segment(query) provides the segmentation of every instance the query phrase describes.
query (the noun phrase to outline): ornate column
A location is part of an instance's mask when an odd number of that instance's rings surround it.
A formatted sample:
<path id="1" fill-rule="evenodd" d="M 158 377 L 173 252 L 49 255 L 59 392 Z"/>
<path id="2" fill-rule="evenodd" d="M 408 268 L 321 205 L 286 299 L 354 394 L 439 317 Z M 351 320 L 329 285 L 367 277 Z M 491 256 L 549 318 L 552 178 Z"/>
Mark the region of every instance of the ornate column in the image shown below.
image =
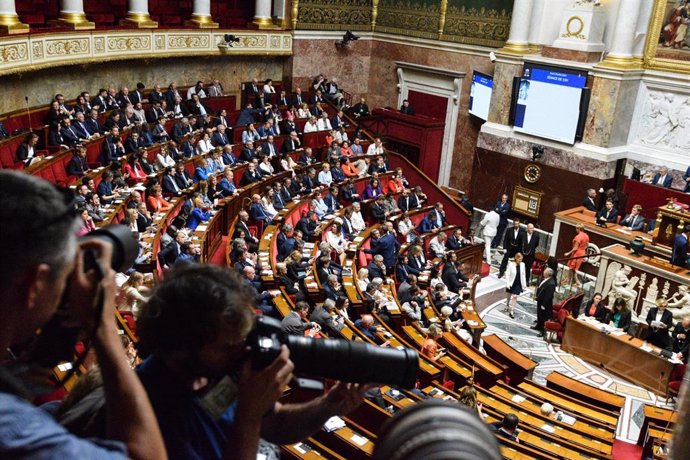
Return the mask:
<path id="1" fill-rule="evenodd" d="M 515 54 L 529 54 L 531 51 L 529 45 L 530 25 L 534 0 L 515 0 L 512 13 L 512 17 L 509 36 L 507 41 L 502 51 Z"/>
<path id="2" fill-rule="evenodd" d="M 542 48 L 541 38 L 542 22 L 544 19 L 544 9 L 546 5 L 546 0 L 535 0 L 532 9 L 532 14 L 530 20 L 530 31 L 528 37 L 528 44 L 532 53 L 539 53 Z"/>
<path id="3" fill-rule="evenodd" d="M 288 27 L 287 0 L 273 0 L 273 10 L 276 21 L 275 25 L 276 25 L 283 29 L 287 29 Z"/>
<path id="4" fill-rule="evenodd" d="M 120 21 L 120 25 L 138 28 L 158 28 L 158 23 L 152 20 L 149 14 L 148 5 L 148 0 L 129 0 L 127 17 Z"/>
<path id="5" fill-rule="evenodd" d="M 62 0 L 58 20 L 54 22 L 54 25 L 67 28 L 74 30 L 89 30 L 95 28 L 95 23 L 88 21 L 84 12 L 83 5 L 83 0 Z"/>
<path id="6" fill-rule="evenodd" d="M 440 15 L 439 20 L 438 35 L 439 39 L 442 39 L 444 29 L 446 20 L 447 9 L 448 5 L 448 0 L 441 0 L 440 7 Z"/>
<path id="7" fill-rule="evenodd" d="M 643 1 L 641 0 L 626 0 L 619 3 L 618 11 L 608 55 L 600 65 L 607 67 L 623 69 L 640 68 L 643 60 L 634 56 L 635 38 Z"/>
<path id="8" fill-rule="evenodd" d="M 15 0 L 0 0 L 0 35 L 8 35 L 25 33 L 29 31 L 29 26 L 21 22 L 16 12 Z"/>
<path id="9" fill-rule="evenodd" d="M 377 19 L 378 11 L 379 0 L 372 0 L 372 9 L 371 22 L 371 26 L 372 32 L 374 32 L 376 28 L 376 23 Z"/>
<path id="10" fill-rule="evenodd" d="M 268 29 L 273 28 L 272 13 L 272 0 L 255 0 L 255 14 L 253 20 L 252 25 L 261 29 Z"/>
<path id="11" fill-rule="evenodd" d="M 299 0 L 292 0 L 291 16 L 292 30 L 296 30 L 298 20 L 299 8 Z"/>
<path id="12" fill-rule="evenodd" d="M 213 21 L 210 9 L 211 0 L 194 0 L 192 17 L 189 20 L 185 21 L 185 25 L 201 28 L 218 28 L 219 24 Z"/>

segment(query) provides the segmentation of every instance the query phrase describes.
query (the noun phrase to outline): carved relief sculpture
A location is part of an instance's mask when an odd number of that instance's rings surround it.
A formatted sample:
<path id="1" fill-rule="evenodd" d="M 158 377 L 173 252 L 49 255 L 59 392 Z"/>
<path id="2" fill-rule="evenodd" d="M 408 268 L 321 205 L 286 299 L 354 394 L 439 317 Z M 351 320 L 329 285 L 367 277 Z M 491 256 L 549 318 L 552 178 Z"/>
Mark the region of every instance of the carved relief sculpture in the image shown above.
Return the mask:
<path id="1" fill-rule="evenodd" d="M 680 151 L 690 153 L 690 95 L 667 92 L 649 91 L 643 110 L 637 132 L 635 143 L 650 146 L 666 148 L 675 152 Z"/>
<path id="2" fill-rule="evenodd" d="M 684 317 L 690 315 L 690 294 L 688 286 L 684 285 L 680 285 L 677 292 L 672 297 L 668 299 L 669 301 L 668 306 L 673 315 L 674 320 L 679 321 Z"/>

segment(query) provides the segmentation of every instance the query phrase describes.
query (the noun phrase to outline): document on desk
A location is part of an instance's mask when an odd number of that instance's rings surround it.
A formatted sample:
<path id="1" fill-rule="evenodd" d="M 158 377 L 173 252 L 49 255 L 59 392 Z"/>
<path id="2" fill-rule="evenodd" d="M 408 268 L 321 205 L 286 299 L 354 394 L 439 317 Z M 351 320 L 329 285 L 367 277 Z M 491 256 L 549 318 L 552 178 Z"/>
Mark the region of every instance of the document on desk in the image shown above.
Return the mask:
<path id="1" fill-rule="evenodd" d="M 546 431 L 553 434 L 556 430 L 554 427 L 548 424 L 544 424 L 541 428 L 545 431 Z"/>
<path id="2" fill-rule="evenodd" d="M 527 399 L 525 398 L 519 394 L 516 394 L 510 399 L 514 402 L 519 404 L 525 401 Z"/>
<path id="3" fill-rule="evenodd" d="M 360 446 L 363 446 L 367 444 L 368 440 L 368 439 L 364 437 L 354 433 L 350 439 L 356 444 Z"/>
<path id="4" fill-rule="evenodd" d="M 640 349 L 646 352 L 652 352 L 653 350 L 654 349 L 650 346 L 646 344 L 642 344 L 640 347 Z"/>
<path id="5" fill-rule="evenodd" d="M 342 428 L 346 426 L 346 424 L 341 418 L 337 416 L 333 416 L 325 422 L 324 427 L 324 429 L 328 432 L 332 432 Z"/>
<path id="6" fill-rule="evenodd" d="M 620 228 L 616 228 L 615 230 L 619 232 L 623 233 L 627 235 L 632 235 L 632 232 L 629 231 L 622 227 Z"/>

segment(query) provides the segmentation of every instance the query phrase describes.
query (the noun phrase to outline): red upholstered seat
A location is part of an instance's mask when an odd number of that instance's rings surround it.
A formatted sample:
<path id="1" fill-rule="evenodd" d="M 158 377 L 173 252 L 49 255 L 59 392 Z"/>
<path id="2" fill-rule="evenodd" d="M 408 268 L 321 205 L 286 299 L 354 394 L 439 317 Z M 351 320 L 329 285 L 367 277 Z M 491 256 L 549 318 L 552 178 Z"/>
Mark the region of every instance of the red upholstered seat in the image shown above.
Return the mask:
<path id="1" fill-rule="evenodd" d="M 683 376 L 684 376 L 687 370 L 687 364 L 677 364 L 674 368 L 669 379 L 668 388 L 668 396 L 677 396 L 679 392 L 680 387 L 682 383 Z"/>
<path id="2" fill-rule="evenodd" d="M 557 321 L 545 321 L 544 327 L 548 334 L 555 334 L 560 342 L 563 336 L 566 318 L 570 315 L 569 311 L 563 308 L 558 311 L 557 317 Z"/>

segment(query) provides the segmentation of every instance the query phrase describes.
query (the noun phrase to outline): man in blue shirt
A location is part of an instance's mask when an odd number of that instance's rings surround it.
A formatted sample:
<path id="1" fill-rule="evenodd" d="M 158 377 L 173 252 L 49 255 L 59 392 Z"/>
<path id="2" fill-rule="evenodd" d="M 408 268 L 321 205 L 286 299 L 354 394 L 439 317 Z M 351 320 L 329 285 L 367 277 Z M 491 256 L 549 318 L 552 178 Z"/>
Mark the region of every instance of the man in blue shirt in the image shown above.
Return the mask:
<path id="1" fill-rule="evenodd" d="M 16 459 L 31 458 L 101 459 L 164 459 L 166 455 L 160 432 L 142 385 L 130 369 L 114 323 L 115 293 L 114 271 L 110 269 L 112 248 L 109 244 L 95 240 L 78 243 L 75 236 L 76 220 L 73 202 L 46 181 L 24 174 L 0 170 L 0 239 L 13 242 L 3 249 L 3 256 L 0 260 L 0 295 L 3 300 L 3 316 L 0 331 L 0 349 L 13 351 L 20 359 L 3 361 L 0 367 L 0 457 Z M 31 404 L 32 394 L 29 383 L 39 381 L 37 376 L 52 367 L 52 358 L 25 352 L 21 346 L 32 339 L 38 329 L 57 331 L 46 325 L 56 312 L 63 293 L 67 294 L 72 322 L 82 326 L 84 331 L 95 331 L 91 337 L 103 379 L 108 441 L 82 439 L 70 433 L 45 412 Z M 101 281 L 92 270 L 85 272 L 81 250 L 91 249 L 105 274 Z M 95 299 L 100 292 L 103 296 L 101 316 L 96 316 Z M 52 345 L 43 341 L 44 349 Z"/>
<path id="2" fill-rule="evenodd" d="M 349 412 L 358 406 L 367 386 L 337 384 L 329 392 L 306 403 L 282 404 L 277 402 L 292 376 L 293 367 L 287 347 L 283 346 L 281 354 L 263 370 L 254 369 L 248 355 L 247 337 L 254 323 L 255 291 L 234 272 L 209 265 L 187 265 L 168 274 L 156 288 L 147 304 L 143 306 L 138 320 L 139 346 L 142 352 L 150 355 L 137 371 L 150 396 L 171 459 L 210 459 L 231 458 L 256 460 L 259 438 L 278 444 L 296 443 L 313 434 L 332 416 Z M 206 378 L 210 383 L 200 389 L 198 382 Z"/>

